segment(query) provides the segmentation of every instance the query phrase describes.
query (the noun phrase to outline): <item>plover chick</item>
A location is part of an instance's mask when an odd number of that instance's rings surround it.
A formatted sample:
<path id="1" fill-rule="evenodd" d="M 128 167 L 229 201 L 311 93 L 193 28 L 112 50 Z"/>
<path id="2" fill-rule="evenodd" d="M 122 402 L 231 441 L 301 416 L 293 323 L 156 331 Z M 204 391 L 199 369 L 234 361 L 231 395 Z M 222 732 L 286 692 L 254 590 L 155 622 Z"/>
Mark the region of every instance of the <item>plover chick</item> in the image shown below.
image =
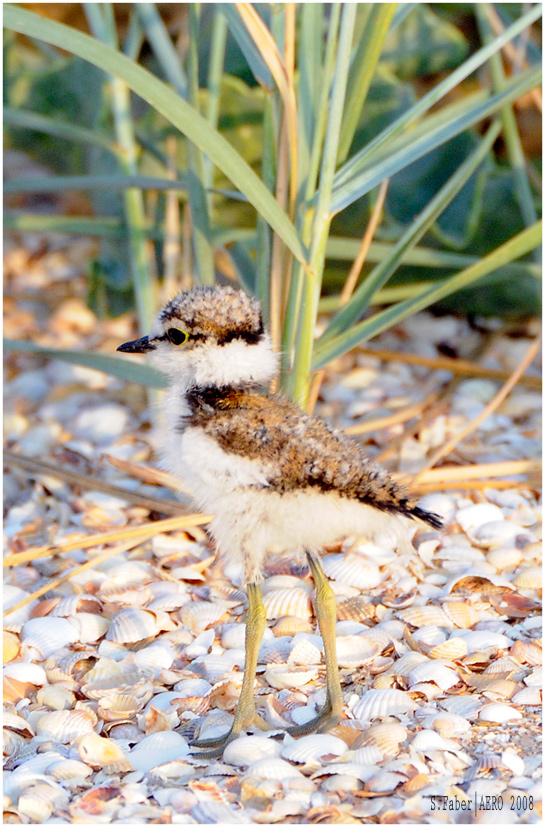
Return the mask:
<path id="1" fill-rule="evenodd" d="M 440 518 L 424 510 L 380 468 L 370 462 L 359 444 L 310 415 L 285 398 L 259 391 L 277 374 L 277 358 L 264 325 L 259 303 L 238 289 L 227 287 L 198 287 L 174 297 L 160 312 L 149 335 L 121 345 L 118 350 L 129 353 L 151 353 L 156 366 L 168 375 L 162 455 L 167 469 L 184 483 L 201 509 L 214 515 L 209 528 L 219 554 L 242 561 L 249 603 L 246 627 L 246 660 L 241 694 L 230 732 L 224 738 L 195 741 L 197 747 L 213 749 L 216 754 L 250 724 L 267 728 L 256 712 L 253 693 L 258 654 L 266 621 L 259 585 L 264 560 L 276 553 L 305 552 L 316 587 L 315 610 L 324 645 L 326 669 L 326 704 L 313 721 L 287 730 L 295 736 L 332 725 L 342 714 L 343 702 L 335 648 L 336 607 L 334 594 L 321 567 L 318 551 L 323 546 L 356 534 L 370 539 L 389 535 L 398 548 L 408 545 L 406 529 L 398 515 L 418 519 L 440 529 Z"/>

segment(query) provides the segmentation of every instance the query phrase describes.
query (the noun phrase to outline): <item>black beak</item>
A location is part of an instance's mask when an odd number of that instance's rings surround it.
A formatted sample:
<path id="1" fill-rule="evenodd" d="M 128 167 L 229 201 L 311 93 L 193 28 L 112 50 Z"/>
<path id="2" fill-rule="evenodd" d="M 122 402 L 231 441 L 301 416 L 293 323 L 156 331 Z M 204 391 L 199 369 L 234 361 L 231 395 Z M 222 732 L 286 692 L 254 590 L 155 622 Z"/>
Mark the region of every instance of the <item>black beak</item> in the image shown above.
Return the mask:
<path id="1" fill-rule="evenodd" d="M 145 336 L 138 339 L 121 344 L 116 350 L 119 351 L 129 353 L 144 353 L 155 349 L 155 345 L 151 343 L 148 336 Z"/>

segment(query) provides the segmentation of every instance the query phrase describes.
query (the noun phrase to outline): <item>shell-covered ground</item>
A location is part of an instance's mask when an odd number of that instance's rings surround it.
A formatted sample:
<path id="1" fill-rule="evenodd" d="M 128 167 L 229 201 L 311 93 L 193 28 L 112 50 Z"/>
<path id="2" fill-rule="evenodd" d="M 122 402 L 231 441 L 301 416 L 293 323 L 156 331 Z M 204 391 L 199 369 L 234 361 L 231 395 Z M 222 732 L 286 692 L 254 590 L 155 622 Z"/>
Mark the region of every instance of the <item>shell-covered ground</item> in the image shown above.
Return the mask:
<path id="1" fill-rule="evenodd" d="M 202 524 L 165 523 L 177 513 L 174 496 L 157 475 L 136 475 L 132 466 L 155 467 L 158 420 L 155 403 L 141 387 L 82 367 L 25 354 L 7 353 L 5 381 L 5 552 L 12 564 L 6 569 L 5 610 L 41 588 L 40 596 L 4 616 L 5 821 L 16 823 L 539 823 L 541 819 L 541 586 L 540 515 L 537 491 L 522 473 L 502 485 L 476 483 L 469 473 L 466 490 L 429 485 L 422 502 L 446 520 L 443 532 L 407 523 L 413 549 L 405 554 L 355 538 L 323 552 L 323 564 L 338 600 L 337 645 L 345 703 L 343 720 L 327 733 L 292 739 L 284 728 L 310 719 L 325 699 L 323 651 L 314 616 L 312 579 L 304 565 L 288 558 L 268 561 L 263 588 L 268 623 L 260 653 L 255 693 L 257 707 L 270 729 L 239 737 L 218 760 L 190 750 L 195 733 L 208 738 L 229 729 L 243 677 L 245 596 L 238 567 L 215 559 Z M 440 446 L 483 411 L 502 385 L 498 381 L 392 360 L 387 350 L 435 358 L 448 353 L 509 374 L 522 359 L 535 332 L 531 323 L 508 330 L 499 322 L 481 328 L 459 319 L 421 314 L 371 343 L 379 355 L 359 351 L 336 363 L 324 377 L 316 412 L 345 429 L 388 417 L 390 425 L 364 430 L 358 438 L 392 470 L 415 475 Z M 91 249 L 87 241 L 29 235 L 6 241 L 5 335 L 50 346 L 111 353 L 136 332 L 129 317 L 101 323 L 85 306 L 83 270 Z M 534 462 L 540 455 L 540 392 L 524 382 L 445 459 L 453 467 L 485 464 Z M 423 414 L 418 430 L 394 415 L 414 407 Z M 111 485 L 130 492 L 121 497 Z"/>

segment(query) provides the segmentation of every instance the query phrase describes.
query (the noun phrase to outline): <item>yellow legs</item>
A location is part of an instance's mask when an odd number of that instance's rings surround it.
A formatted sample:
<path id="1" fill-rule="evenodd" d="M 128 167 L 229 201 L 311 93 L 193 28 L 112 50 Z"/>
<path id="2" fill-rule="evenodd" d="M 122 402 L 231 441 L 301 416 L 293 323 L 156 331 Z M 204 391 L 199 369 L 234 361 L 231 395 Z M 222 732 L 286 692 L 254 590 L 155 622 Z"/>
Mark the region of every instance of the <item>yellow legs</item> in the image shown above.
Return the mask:
<path id="1" fill-rule="evenodd" d="M 225 746 L 239 735 L 244 728 L 252 724 L 256 724 L 262 729 L 268 728 L 256 712 L 254 697 L 254 684 L 259 651 L 266 623 L 266 613 L 262 602 L 260 589 L 257 584 L 248 584 L 247 590 L 248 594 L 249 606 L 246 624 L 245 643 L 246 658 L 242 688 L 233 723 L 231 730 L 223 737 L 199 740 L 193 742 L 192 746 L 208 750 L 205 756 L 210 757 L 221 755 Z"/>
<path id="2" fill-rule="evenodd" d="M 316 730 L 324 731 L 338 722 L 343 711 L 343 699 L 338 669 L 336 647 L 336 601 L 334 593 L 324 573 L 318 556 L 311 551 L 307 551 L 307 557 L 314 580 L 316 593 L 315 609 L 320 631 L 324 644 L 324 656 L 326 667 L 326 701 L 324 706 L 314 718 L 302 725 L 288 728 L 288 733 L 295 736 L 309 733 Z"/>

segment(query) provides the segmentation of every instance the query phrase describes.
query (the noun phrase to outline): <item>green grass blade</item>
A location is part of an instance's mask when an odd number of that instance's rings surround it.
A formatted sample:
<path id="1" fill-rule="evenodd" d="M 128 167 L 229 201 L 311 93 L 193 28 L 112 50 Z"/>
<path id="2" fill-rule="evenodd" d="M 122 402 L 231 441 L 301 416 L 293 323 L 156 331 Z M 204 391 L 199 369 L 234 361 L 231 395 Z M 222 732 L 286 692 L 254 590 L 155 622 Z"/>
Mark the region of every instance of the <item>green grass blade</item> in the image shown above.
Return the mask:
<path id="1" fill-rule="evenodd" d="M 260 85 L 270 92 L 276 89 L 276 85 L 267 65 L 243 21 L 234 3 L 221 3 L 218 7 L 221 12 L 225 17 L 230 31 L 242 52 L 254 76 Z"/>
<path id="2" fill-rule="evenodd" d="M 135 9 L 145 30 L 148 41 L 167 78 L 181 96 L 187 99 L 188 95 L 188 81 L 167 29 L 154 3 L 142 2 L 135 5 Z"/>
<path id="3" fill-rule="evenodd" d="M 120 149 L 112 139 L 95 131 L 64 121 L 44 115 L 21 109 L 17 110 L 9 107 L 4 107 L 3 112 L 4 123 L 40 132 L 76 142 L 87 143 L 105 149 L 118 157 Z"/>
<path id="4" fill-rule="evenodd" d="M 156 78 L 147 70 L 95 39 L 72 28 L 48 19 L 11 4 L 5 4 L 3 8 L 4 16 L 4 26 L 27 36 L 33 36 L 74 53 L 102 69 L 123 79 L 132 90 L 145 100 L 212 158 L 214 162 L 247 198 L 278 234 L 297 259 L 305 263 L 307 254 L 293 225 L 270 192 L 251 168 L 228 142 L 216 131 L 210 128 L 206 120 L 164 83 Z"/>
<path id="5" fill-rule="evenodd" d="M 314 369 L 322 368 L 330 361 L 346 353 L 357 345 L 369 339 L 406 318 L 424 309 L 454 293 L 473 284 L 478 280 L 536 249 L 541 243 L 542 221 L 524 230 L 489 254 L 461 272 L 421 292 L 418 296 L 396 304 L 353 326 L 349 330 L 326 343 L 321 347 L 316 347 L 313 365 Z"/>
<path id="6" fill-rule="evenodd" d="M 79 189 L 88 191 L 97 190 L 125 190 L 129 188 L 137 188 L 143 190 L 187 190 L 188 185 L 187 180 L 174 180 L 128 173 L 130 174 L 106 175 L 94 175 L 60 176 L 50 178 L 30 179 L 22 179 L 5 182 L 4 192 L 9 194 L 66 191 Z"/>
<path id="7" fill-rule="evenodd" d="M 145 363 L 138 363 L 130 359 L 124 359 L 95 352 L 91 353 L 77 350 L 66 350 L 43 347 L 32 342 L 8 339 L 3 339 L 3 345 L 6 350 L 23 353 L 31 353 L 51 359 L 56 359 L 94 369 L 115 377 L 150 387 L 159 389 L 167 387 L 167 377 L 159 371 Z"/>
<path id="8" fill-rule="evenodd" d="M 504 104 L 511 103 L 524 94 L 539 85 L 541 78 L 541 68 L 535 68 L 519 75 L 507 85 L 503 91 L 469 108 L 454 120 L 440 125 L 427 133 L 422 129 L 419 139 L 409 134 L 404 141 L 396 143 L 396 149 L 388 152 L 379 158 L 371 161 L 350 179 L 345 179 L 343 183 L 334 188 L 331 208 L 333 212 L 337 213 L 371 190 L 385 179 L 391 177 L 397 172 L 417 160 L 424 155 L 482 120 L 496 113 Z"/>
<path id="9" fill-rule="evenodd" d="M 354 293 L 348 303 L 339 311 L 323 334 L 324 342 L 344 331 L 355 321 L 360 318 L 369 305 L 373 294 L 384 286 L 397 269 L 406 251 L 410 250 L 427 231 L 458 194 L 486 158 L 501 130 L 501 124 L 497 120 L 489 129 L 486 135 L 477 147 L 458 168 L 421 212 L 410 224 L 388 256 L 370 272 Z"/>

